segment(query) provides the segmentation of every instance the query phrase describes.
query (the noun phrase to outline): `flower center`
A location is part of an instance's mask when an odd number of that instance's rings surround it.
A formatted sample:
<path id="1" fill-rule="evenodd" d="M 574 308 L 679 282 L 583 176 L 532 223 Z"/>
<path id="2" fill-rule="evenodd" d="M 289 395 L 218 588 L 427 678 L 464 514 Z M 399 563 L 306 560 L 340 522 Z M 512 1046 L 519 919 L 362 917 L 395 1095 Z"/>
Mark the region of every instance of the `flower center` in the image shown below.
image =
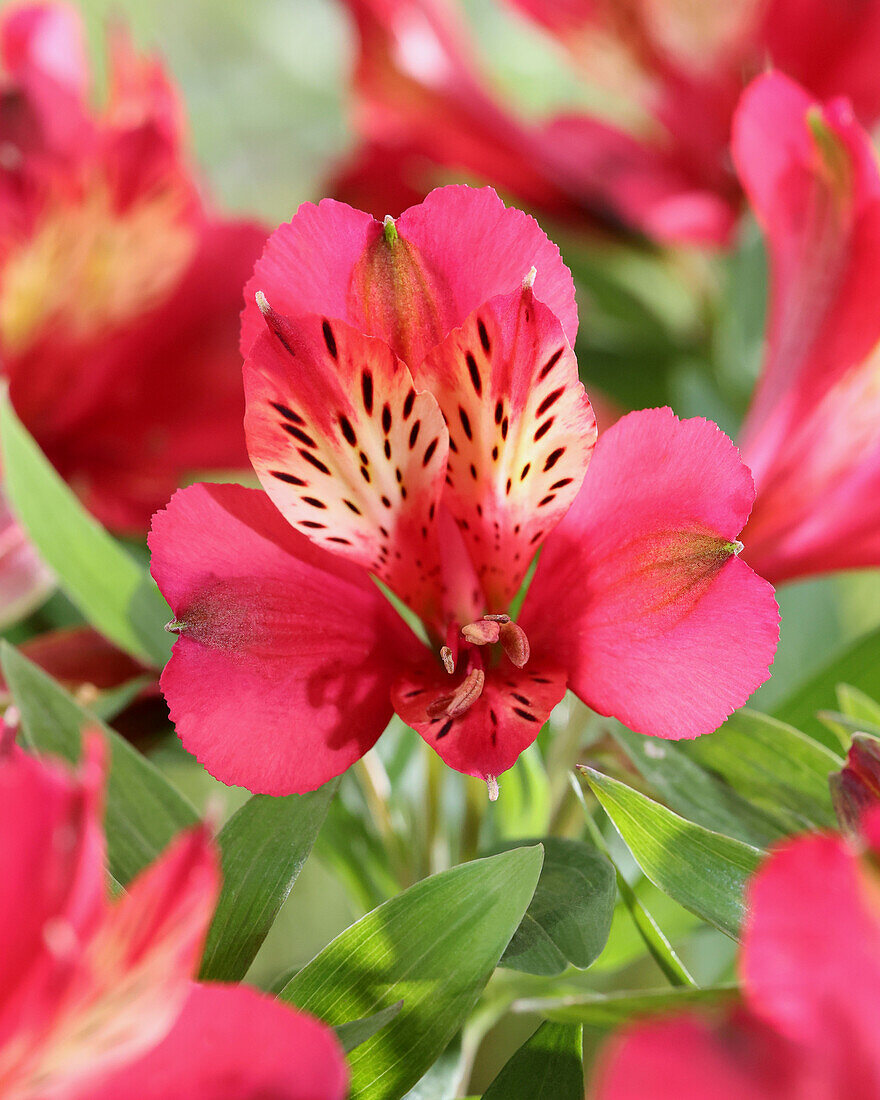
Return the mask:
<path id="1" fill-rule="evenodd" d="M 464 714 L 481 696 L 485 683 L 484 658 L 477 647 L 499 644 L 510 661 L 519 669 L 529 661 L 530 649 L 528 639 L 523 629 L 506 614 L 492 614 L 467 624 L 459 630 L 456 624 L 450 628 L 450 640 L 456 648 L 444 644 L 439 653 L 445 669 L 451 675 L 455 673 L 457 663 L 464 659 L 469 670 L 455 690 L 440 695 L 427 706 L 428 719 L 444 717 L 455 718 Z"/>

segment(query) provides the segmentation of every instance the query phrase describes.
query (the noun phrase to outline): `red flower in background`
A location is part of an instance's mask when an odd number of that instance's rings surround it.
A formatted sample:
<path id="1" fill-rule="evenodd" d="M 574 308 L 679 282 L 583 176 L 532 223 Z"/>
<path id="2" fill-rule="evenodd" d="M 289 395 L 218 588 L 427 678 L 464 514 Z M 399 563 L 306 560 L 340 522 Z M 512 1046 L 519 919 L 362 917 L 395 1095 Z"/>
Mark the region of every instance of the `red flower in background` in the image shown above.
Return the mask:
<path id="1" fill-rule="evenodd" d="M 743 455 L 754 476 L 759 495 L 743 537 L 747 561 L 774 582 L 826 571 L 880 564 L 880 211 L 880 169 L 873 146 L 845 100 L 820 104 L 788 78 L 772 72 L 756 80 L 742 99 L 734 124 L 733 152 L 737 170 L 768 241 L 771 283 L 769 327 L 765 364 L 743 433 Z"/>
<path id="2" fill-rule="evenodd" d="M 880 115 L 880 71 L 875 62 L 880 43 L 880 4 L 875 0 L 741 0 L 682 4 L 676 0 L 508 0 L 561 41 L 587 83 L 604 88 L 629 117 L 627 129 L 586 113 L 571 112 L 533 125 L 499 103 L 482 80 L 451 0 L 345 0 L 358 31 L 358 52 L 354 76 L 355 126 L 364 143 L 337 180 L 340 197 L 364 204 L 378 214 L 401 209 L 433 186 L 439 166 L 499 185 L 522 201 L 557 216 L 640 232 L 660 241 L 724 244 L 737 218 L 741 200 L 728 155 L 732 114 L 745 83 L 770 62 L 804 83 L 817 97 L 847 94 L 866 123 Z"/>
<path id="3" fill-rule="evenodd" d="M 880 881 L 875 860 L 880 850 L 880 818 L 876 809 L 863 822 L 869 853 L 862 855 L 837 836 L 808 836 L 789 841 L 777 849 L 753 877 L 739 965 L 744 1003 L 740 1009 L 714 1016 L 687 1015 L 648 1024 L 635 1024 L 611 1041 L 594 1090 L 597 1100 L 706 1100 L 873 1100 L 880 1092 L 880 1052 L 876 1024 L 880 1014 Z"/>
<path id="4" fill-rule="evenodd" d="M 181 110 L 159 62 L 138 56 L 118 31 L 110 40 L 108 99 L 102 110 L 93 109 L 79 16 L 73 9 L 50 3 L 8 9 L 0 28 L 0 359 L 16 410 L 51 460 L 101 520 L 118 531 L 139 533 L 188 471 L 242 467 L 246 458 L 241 422 L 243 413 L 236 339 L 242 289 L 266 234 L 254 223 L 221 219 L 205 199 L 184 153 Z M 9 554 L 0 552 L 0 568 L 16 568 Z"/>
<path id="5" fill-rule="evenodd" d="M 7 741 L 0 756 L 0 1001 L 0 1095 L 9 1100 L 188 1100 L 257 1100 L 269 1096 L 283 1100 L 342 1100 L 346 1092 L 346 1068 L 334 1035 L 322 1024 L 246 987 L 192 982 L 219 889 L 218 856 L 204 826 L 183 834 L 112 903 L 106 897 L 101 795 L 104 778 L 96 741 L 76 776 L 56 764 L 35 760 Z"/>
<path id="6" fill-rule="evenodd" d="M 312 789 L 347 768 L 374 744 L 395 710 L 453 768 L 494 781 L 532 741 L 568 686 L 596 709 L 660 737 L 691 737 L 712 730 L 764 680 L 777 643 L 777 613 L 771 588 L 736 557 L 736 538 L 753 504 L 753 483 L 730 441 L 707 420 L 678 421 L 668 409 L 625 416 L 595 443 L 595 423 L 571 347 L 578 327 L 572 280 L 557 251 L 531 218 L 502 204 L 492 191 L 449 186 L 385 225 L 338 202 L 306 205 L 272 236 L 251 280 L 243 323 L 248 446 L 265 493 L 232 486 L 197 486 L 181 491 L 155 519 L 150 541 L 154 576 L 177 616 L 178 639 L 161 683 L 183 743 L 221 780 L 274 794 Z M 377 576 L 422 620 L 428 645 L 405 625 L 369 575 Z M 515 623 L 512 603 L 539 548 L 541 559 Z"/>

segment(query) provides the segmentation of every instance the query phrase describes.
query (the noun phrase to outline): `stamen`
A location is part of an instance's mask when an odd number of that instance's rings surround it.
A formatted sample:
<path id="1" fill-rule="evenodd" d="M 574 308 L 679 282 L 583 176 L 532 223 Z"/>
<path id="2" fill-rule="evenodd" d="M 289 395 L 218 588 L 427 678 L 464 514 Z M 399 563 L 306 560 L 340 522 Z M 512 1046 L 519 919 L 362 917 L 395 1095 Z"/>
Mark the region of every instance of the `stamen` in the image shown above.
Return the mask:
<path id="1" fill-rule="evenodd" d="M 485 674 L 482 669 L 472 669 L 458 687 L 455 692 L 441 696 L 428 705 L 426 709 L 427 716 L 431 719 L 443 717 L 455 718 L 466 712 L 477 700 L 482 693 L 485 681 Z"/>
<path id="2" fill-rule="evenodd" d="M 175 619 L 165 624 L 164 628 L 166 632 L 176 634 L 178 635 L 182 633 L 187 629 L 187 623 Z"/>
<path id="3" fill-rule="evenodd" d="M 511 620 L 509 615 L 505 614 L 488 614 L 483 617 L 486 621 L 496 622 L 500 624 L 509 623 Z"/>
<path id="4" fill-rule="evenodd" d="M 271 307 L 263 291 L 256 291 L 255 298 L 256 304 L 264 316 L 268 315 L 271 311 Z"/>
<path id="5" fill-rule="evenodd" d="M 447 709 L 446 712 L 449 717 L 456 717 L 464 713 L 475 703 L 482 693 L 485 681 L 485 672 L 481 669 L 472 669 L 460 686 Z"/>
<path id="6" fill-rule="evenodd" d="M 394 219 L 391 215 L 386 215 L 383 222 L 383 231 L 385 240 L 390 246 L 399 238 Z"/>
<path id="7" fill-rule="evenodd" d="M 537 273 L 536 269 L 533 265 L 523 279 L 522 284 L 523 290 L 528 290 L 533 288 L 534 283 Z"/>
<path id="8" fill-rule="evenodd" d="M 471 644 L 478 645 L 494 644 L 499 641 L 500 631 L 500 626 L 498 622 L 483 619 L 466 625 L 461 629 L 461 636 Z"/>
<path id="9" fill-rule="evenodd" d="M 502 625 L 500 629 L 500 642 L 508 658 L 516 667 L 521 668 L 528 662 L 530 655 L 530 647 L 528 639 L 524 631 L 515 622 L 509 622 Z"/>
<path id="10" fill-rule="evenodd" d="M 490 802 L 496 802 L 499 796 L 499 787 L 496 776 L 488 775 L 484 777 L 487 785 L 488 795 Z"/>
<path id="11" fill-rule="evenodd" d="M 444 645 L 440 651 L 440 658 L 446 670 L 450 675 L 454 673 L 455 669 L 455 660 L 452 651 L 449 646 Z"/>

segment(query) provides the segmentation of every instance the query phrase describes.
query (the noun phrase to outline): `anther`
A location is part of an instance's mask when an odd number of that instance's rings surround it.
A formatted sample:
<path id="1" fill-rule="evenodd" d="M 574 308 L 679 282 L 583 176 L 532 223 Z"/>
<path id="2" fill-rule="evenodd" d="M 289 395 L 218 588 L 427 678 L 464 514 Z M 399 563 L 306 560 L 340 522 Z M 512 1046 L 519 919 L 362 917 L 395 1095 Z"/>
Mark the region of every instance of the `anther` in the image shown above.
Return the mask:
<path id="1" fill-rule="evenodd" d="M 483 617 L 486 621 L 495 622 L 500 624 L 509 623 L 511 620 L 509 615 L 505 614 L 488 614 Z"/>
<path id="2" fill-rule="evenodd" d="M 464 639 L 474 645 L 480 645 L 493 644 L 499 641 L 500 631 L 499 622 L 483 619 L 461 627 L 461 634 Z"/>
<path id="3" fill-rule="evenodd" d="M 394 218 L 390 215 L 386 215 L 383 222 L 383 231 L 385 240 L 389 245 L 394 243 L 398 239 L 398 235 Z"/>
<path id="4" fill-rule="evenodd" d="M 502 625 L 500 629 L 500 642 L 509 660 L 518 668 L 524 667 L 530 658 L 530 647 L 528 639 L 523 629 L 513 622 L 509 622 Z"/>
<path id="5" fill-rule="evenodd" d="M 178 635 L 186 631 L 187 623 L 175 619 L 165 624 L 164 628 L 166 632 Z"/>
<path id="6" fill-rule="evenodd" d="M 496 802 L 499 796 L 499 787 L 496 776 L 486 775 L 485 780 L 488 791 L 488 795 L 490 802 Z"/>
<path id="7" fill-rule="evenodd" d="M 272 308 L 269 304 L 264 292 L 260 290 L 255 293 L 255 300 L 257 305 L 263 315 L 266 316 L 272 312 Z"/>
<path id="8" fill-rule="evenodd" d="M 485 674 L 482 669 L 472 669 L 454 692 L 440 697 L 429 704 L 426 710 L 429 719 L 444 717 L 454 718 L 463 714 L 475 703 L 482 693 L 485 681 Z"/>
<path id="9" fill-rule="evenodd" d="M 440 651 L 440 657 L 445 669 L 450 675 L 454 673 L 455 669 L 455 660 L 452 651 L 449 646 L 444 645 Z"/>
<path id="10" fill-rule="evenodd" d="M 533 265 L 523 279 L 522 284 L 523 290 L 528 290 L 533 288 L 534 283 L 537 273 L 536 269 Z"/>

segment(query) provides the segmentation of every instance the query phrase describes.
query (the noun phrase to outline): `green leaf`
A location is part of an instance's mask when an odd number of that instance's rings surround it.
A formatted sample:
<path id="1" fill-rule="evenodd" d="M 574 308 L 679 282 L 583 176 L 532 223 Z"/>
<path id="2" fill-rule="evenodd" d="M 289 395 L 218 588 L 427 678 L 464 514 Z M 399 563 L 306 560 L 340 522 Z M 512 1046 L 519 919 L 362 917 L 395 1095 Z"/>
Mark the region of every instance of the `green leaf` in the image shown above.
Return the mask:
<path id="1" fill-rule="evenodd" d="M 523 916 L 537 885 L 543 858 L 542 848 L 531 846 L 468 863 L 424 880 L 388 901 L 346 930 L 291 980 L 279 996 L 333 1025 L 375 1014 L 402 999 L 405 1007 L 387 1026 L 355 1050 L 349 1059 L 352 1100 L 398 1100 L 425 1074 L 465 1021 Z"/>
<path id="2" fill-rule="evenodd" d="M 399 1013 L 403 1006 L 403 1001 L 401 1000 L 368 1017 L 338 1025 L 334 1029 L 341 1045 L 346 1054 L 352 1051 L 373 1036 L 385 1026 Z"/>
<path id="3" fill-rule="evenodd" d="M 880 703 L 864 692 L 848 684 L 838 684 L 837 689 L 838 704 L 842 713 L 857 722 L 876 728 L 880 727 Z"/>
<path id="4" fill-rule="evenodd" d="M 738 999 L 739 991 L 734 984 L 699 989 L 691 987 L 664 988 L 656 990 L 618 991 L 606 994 L 593 993 L 555 998 L 530 998 L 514 1003 L 515 1011 L 538 1014 L 550 1020 L 571 1024 L 579 1024 L 599 1029 L 615 1028 L 632 1019 L 733 1002 Z"/>
<path id="5" fill-rule="evenodd" d="M 813 737 L 823 740 L 825 736 L 822 725 L 816 716 L 818 712 L 834 705 L 837 686 L 846 683 L 872 697 L 880 695 L 880 627 L 859 638 L 818 672 L 811 676 L 790 695 L 774 711 L 776 717 Z"/>
<path id="6" fill-rule="evenodd" d="M 462 1073 L 462 1056 L 461 1039 L 460 1034 L 445 1050 L 414 1087 L 406 1093 L 404 1100 L 454 1100 L 457 1095 L 457 1085 Z"/>
<path id="7" fill-rule="evenodd" d="M 616 723 L 611 734 L 624 749 L 638 771 L 663 801 L 682 816 L 705 827 L 759 847 L 765 846 L 779 835 L 779 830 L 771 819 L 739 795 L 729 785 L 712 775 L 699 761 L 690 759 L 684 743 L 673 743 L 633 732 Z"/>
<path id="8" fill-rule="evenodd" d="M 7 393 L 0 398 L 0 449 L 4 479 L 4 489 L 13 510 L 46 563 L 51 567 L 65 593 L 93 627 L 132 656 L 161 667 L 169 658 L 172 640 L 163 627 L 172 615 L 148 572 L 88 514 L 74 494 L 46 459 L 13 410 Z"/>
<path id="9" fill-rule="evenodd" d="M 500 966 L 533 974 L 552 975 L 562 973 L 570 964 L 583 970 L 592 964 L 604 948 L 610 929 L 616 897 L 615 871 L 610 862 L 592 846 L 575 839 L 549 837 L 538 840 L 504 844 L 502 851 L 528 843 L 541 843 L 544 848 L 544 862 L 536 890 L 523 920 L 501 959 Z"/>
<path id="10" fill-rule="evenodd" d="M 837 827 L 827 777 L 842 766 L 842 757 L 778 719 L 745 708 L 736 713 L 713 735 L 680 744 L 681 751 L 688 757 L 721 779 L 741 797 L 748 800 L 774 827 L 773 839 L 802 831 Z"/>
<path id="11" fill-rule="evenodd" d="M 335 779 L 312 793 L 274 798 L 266 795 L 254 795 L 227 821 L 218 838 L 222 856 L 223 886 L 207 939 L 200 974 L 201 980 L 238 981 L 243 979 L 308 857 L 338 786 Z"/>
<path id="12" fill-rule="evenodd" d="M 547 1022 L 541 1025 L 534 1034 L 512 1057 L 484 1093 L 483 1100 L 583 1100 L 584 1090 L 582 1031 L 581 1026 L 564 1023 Z"/>
<path id="13" fill-rule="evenodd" d="M 737 937 L 744 912 L 743 894 L 746 881 L 759 864 L 762 854 L 758 849 L 688 821 L 622 783 L 588 768 L 581 768 L 591 788 L 644 873 L 658 887 L 679 903 L 733 938 Z"/>
<path id="14" fill-rule="evenodd" d="M 105 818 L 110 874 L 125 886 L 137 873 L 154 860 L 179 832 L 197 822 L 199 816 L 191 805 L 150 762 L 114 731 L 100 722 L 96 716 L 82 707 L 55 681 L 7 643 L 1 642 L 0 652 L 3 674 L 20 713 L 22 734 L 27 745 L 38 752 L 55 755 L 74 763 L 80 759 L 83 732 L 92 729 L 102 733 L 110 749 L 110 766 L 107 789 Z"/>

